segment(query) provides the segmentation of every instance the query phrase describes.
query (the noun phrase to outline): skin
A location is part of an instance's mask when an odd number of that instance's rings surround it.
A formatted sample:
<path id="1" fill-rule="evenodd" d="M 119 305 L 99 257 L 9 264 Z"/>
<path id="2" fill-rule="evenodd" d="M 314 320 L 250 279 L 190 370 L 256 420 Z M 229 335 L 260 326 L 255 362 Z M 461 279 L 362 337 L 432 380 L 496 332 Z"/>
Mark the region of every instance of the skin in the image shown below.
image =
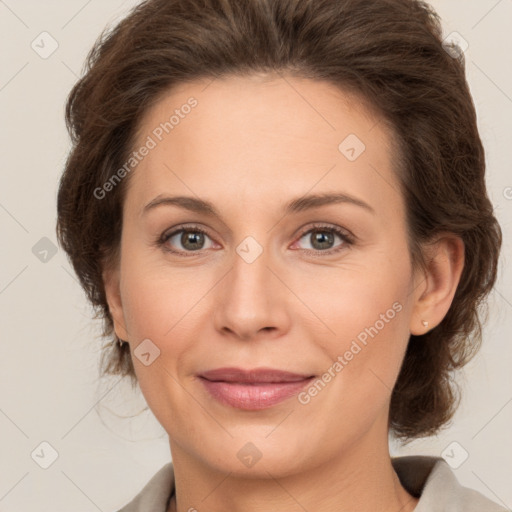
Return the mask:
<path id="1" fill-rule="evenodd" d="M 463 267 L 463 242 L 447 232 L 430 248 L 427 270 L 413 272 L 407 246 L 404 204 L 393 168 L 394 157 L 388 127 L 358 99 L 324 82 L 289 77 L 253 75 L 182 84 L 165 95 L 142 117 L 136 148 L 140 147 L 155 128 L 193 95 L 199 103 L 140 163 L 130 178 L 124 204 L 120 259 L 116 268 L 104 271 L 106 293 L 118 337 L 129 342 L 137 378 L 148 405 L 167 432 L 175 470 L 176 496 L 168 510 L 226 511 L 412 511 L 418 502 L 402 487 L 391 464 L 388 443 L 388 418 L 391 391 L 398 375 L 410 334 L 420 334 L 440 323 L 450 307 Z M 308 404 L 300 404 L 296 396 L 262 411 L 245 411 L 221 404 L 209 395 L 196 376 L 202 371 L 225 366 L 268 367 L 321 376 L 366 328 L 373 325 L 397 301 L 402 308 Z M 353 204 L 331 204 L 284 216 L 286 202 L 309 193 L 344 192 L 369 204 L 375 214 Z M 192 196 L 213 202 L 221 219 L 170 205 L 156 207 L 142 215 L 143 207 L 160 194 Z M 182 245 L 179 233 L 164 245 L 190 257 L 167 252 L 154 241 L 183 222 L 198 225 L 209 232 L 198 245 Z M 348 230 L 357 238 L 351 246 L 335 235 L 331 243 L 315 244 L 313 222 Z M 349 161 L 337 147 L 350 134 L 356 134 L 367 148 L 355 161 Z M 250 235 L 264 250 L 259 257 L 249 264 L 235 249 Z M 161 352 L 147 367 L 132 351 L 147 337 Z M 242 464 L 236 454 L 250 441 L 262 456 L 251 468 Z M 324 252 L 337 246 L 341 251 L 327 256 Z"/>

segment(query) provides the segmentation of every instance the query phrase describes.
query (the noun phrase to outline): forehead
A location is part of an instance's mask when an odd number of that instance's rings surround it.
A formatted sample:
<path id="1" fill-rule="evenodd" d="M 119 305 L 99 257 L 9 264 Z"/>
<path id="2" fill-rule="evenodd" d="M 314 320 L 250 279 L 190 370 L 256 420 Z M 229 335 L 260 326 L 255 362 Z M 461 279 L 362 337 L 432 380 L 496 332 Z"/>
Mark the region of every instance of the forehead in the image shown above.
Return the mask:
<path id="1" fill-rule="evenodd" d="M 303 194 L 314 187 L 316 192 L 323 192 L 336 187 L 351 192 L 377 197 L 383 193 L 396 194 L 397 190 L 394 166 L 392 135 L 385 122 L 355 95 L 342 91 L 330 83 L 285 76 L 254 75 L 249 77 L 233 77 L 184 83 L 163 94 L 141 119 L 134 149 L 147 145 L 152 147 L 141 160 L 130 179 L 127 198 L 139 208 L 155 196 L 164 192 L 192 193 L 205 198 L 235 197 L 280 194 L 289 190 L 290 196 Z"/>

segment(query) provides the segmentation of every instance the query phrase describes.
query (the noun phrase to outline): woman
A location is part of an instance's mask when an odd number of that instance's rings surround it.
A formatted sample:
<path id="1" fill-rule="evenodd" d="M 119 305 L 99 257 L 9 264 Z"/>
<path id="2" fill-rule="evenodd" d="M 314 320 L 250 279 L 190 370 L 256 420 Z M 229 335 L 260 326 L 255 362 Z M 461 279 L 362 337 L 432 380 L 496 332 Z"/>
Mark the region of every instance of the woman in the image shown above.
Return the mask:
<path id="1" fill-rule="evenodd" d="M 405 441 L 437 433 L 452 417 L 458 403 L 450 372 L 463 366 L 477 351 L 481 336 L 477 307 L 494 286 L 502 235 L 485 188 L 485 159 L 464 70 L 463 55 L 443 46 L 438 16 L 424 3 L 411 0 L 150 0 L 142 3 L 112 30 L 102 35 L 89 55 L 87 71 L 71 91 L 65 116 L 74 142 L 59 189 L 57 233 L 91 301 L 104 319 L 104 373 L 129 376 L 141 389 L 150 408 L 168 434 L 172 459 L 122 511 L 397 511 L 505 511 L 476 491 L 462 487 L 442 457 L 389 457 L 388 433 Z"/>

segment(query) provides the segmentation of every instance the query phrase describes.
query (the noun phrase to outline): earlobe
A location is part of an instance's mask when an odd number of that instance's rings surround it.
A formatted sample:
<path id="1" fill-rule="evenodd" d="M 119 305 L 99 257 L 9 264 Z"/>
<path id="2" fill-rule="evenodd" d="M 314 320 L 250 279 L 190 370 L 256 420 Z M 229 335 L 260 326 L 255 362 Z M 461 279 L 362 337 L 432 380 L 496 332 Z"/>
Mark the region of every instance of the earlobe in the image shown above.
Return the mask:
<path id="1" fill-rule="evenodd" d="M 128 341 L 129 337 L 125 326 L 123 310 L 120 291 L 120 282 L 119 269 L 113 270 L 104 270 L 102 276 L 105 289 L 106 298 L 109 308 L 110 313 L 113 319 L 115 332 L 117 337 L 122 340 Z"/>
<path id="2" fill-rule="evenodd" d="M 411 317 L 410 332 L 414 335 L 420 335 L 424 334 L 442 322 L 450 307 L 462 274 L 464 263 L 464 244 L 461 238 L 452 233 L 439 236 L 436 241 L 428 245 L 426 258 L 427 266 L 425 270 L 423 285 L 418 287 L 418 291 L 415 300 L 413 313 Z"/>

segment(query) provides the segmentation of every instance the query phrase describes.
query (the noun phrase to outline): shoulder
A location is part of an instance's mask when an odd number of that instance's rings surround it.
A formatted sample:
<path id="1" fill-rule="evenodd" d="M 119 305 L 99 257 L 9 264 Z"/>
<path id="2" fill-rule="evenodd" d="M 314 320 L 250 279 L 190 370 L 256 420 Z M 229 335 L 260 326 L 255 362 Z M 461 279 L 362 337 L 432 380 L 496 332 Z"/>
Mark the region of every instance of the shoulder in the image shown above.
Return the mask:
<path id="1" fill-rule="evenodd" d="M 392 457 L 392 464 L 402 484 L 410 494 L 420 498 L 417 506 L 414 512 L 507 512 L 507 509 L 499 505 L 475 490 L 462 486 L 458 481 L 452 469 L 442 457 L 419 456 Z"/>
<path id="2" fill-rule="evenodd" d="M 134 498 L 130 502 L 116 512 L 146 512 L 150 510 L 153 512 L 166 512 L 169 500 L 174 490 L 174 469 L 171 461 L 158 470 Z"/>

